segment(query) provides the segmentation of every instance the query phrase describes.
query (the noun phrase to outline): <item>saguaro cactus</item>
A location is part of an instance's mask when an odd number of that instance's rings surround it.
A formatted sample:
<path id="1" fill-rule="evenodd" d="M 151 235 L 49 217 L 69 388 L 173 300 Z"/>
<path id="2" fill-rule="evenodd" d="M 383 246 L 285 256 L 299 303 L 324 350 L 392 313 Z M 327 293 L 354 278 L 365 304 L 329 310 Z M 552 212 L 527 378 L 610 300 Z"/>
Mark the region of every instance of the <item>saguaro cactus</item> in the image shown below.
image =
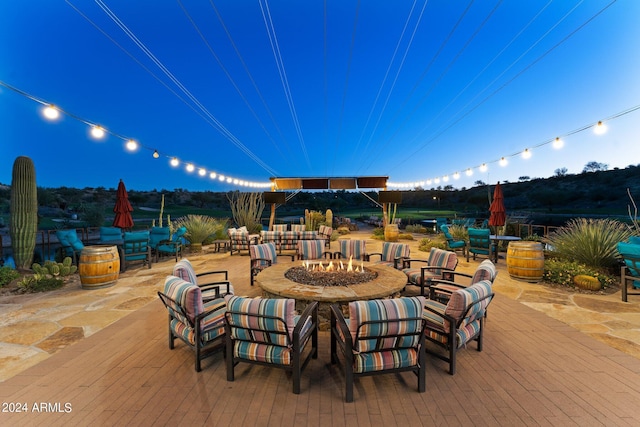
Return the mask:
<path id="1" fill-rule="evenodd" d="M 37 221 L 37 214 L 38 208 L 35 169 L 33 162 L 29 157 L 21 156 L 14 161 L 12 176 L 10 211 L 10 234 L 15 264 L 17 269 L 28 270 L 32 264 L 36 241 Z"/>

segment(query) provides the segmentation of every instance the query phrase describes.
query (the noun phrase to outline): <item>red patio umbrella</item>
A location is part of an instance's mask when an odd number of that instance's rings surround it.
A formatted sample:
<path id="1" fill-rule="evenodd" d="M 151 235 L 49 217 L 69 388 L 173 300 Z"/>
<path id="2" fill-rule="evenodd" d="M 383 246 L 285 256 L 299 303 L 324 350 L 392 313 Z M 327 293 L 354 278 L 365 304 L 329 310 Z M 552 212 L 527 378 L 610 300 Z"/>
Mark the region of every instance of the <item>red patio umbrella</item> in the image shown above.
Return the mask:
<path id="1" fill-rule="evenodd" d="M 133 221 L 131 213 L 133 209 L 128 199 L 128 194 L 122 179 L 120 179 L 116 195 L 116 203 L 113 210 L 115 214 L 113 225 L 114 227 L 118 227 L 124 229 L 129 229 L 133 227 Z"/>
<path id="2" fill-rule="evenodd" d="M 494 190 L 493 200 L 491 204 L 489 209 L 490 213 L 489 222 L 489 226 L 500 227 L 504 226 L 506 221 L 506 215 L 504 205 L 504 201 L 503 194 L 499 181 Z"/>

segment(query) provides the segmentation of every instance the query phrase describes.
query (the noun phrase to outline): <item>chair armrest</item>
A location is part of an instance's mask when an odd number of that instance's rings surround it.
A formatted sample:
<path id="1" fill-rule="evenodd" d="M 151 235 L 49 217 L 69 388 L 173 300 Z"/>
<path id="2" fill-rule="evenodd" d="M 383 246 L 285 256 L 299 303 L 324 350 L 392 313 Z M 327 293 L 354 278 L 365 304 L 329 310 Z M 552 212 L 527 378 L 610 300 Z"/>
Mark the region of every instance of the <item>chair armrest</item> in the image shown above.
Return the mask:
<path id="1" fill-rule="evenodd" d="M 295 255 L 291 254 L 282 254 L 278 256 L 280 256 L 285 257 L 283 256 L 290 257 L 292 262 L 295 261 Z"/>
<path id="2" fill-rule="evenodd" d="M 203 297 L 203 301 L 209 301 L 213 299 L 221 298 L 225 295 L 230 293 L 230 285 L 231 285 L 230 281 L 222 281 L 218 282 L 213 282 L 200 285 L 200 283 L 198 286 L 201 290 Z M 216 291 L 213 296 L 205 296 L 205 292 L 211 291 L 212 290 Z M 220 291 L 223 286 L 226 290 L 224 293 Z"/>
<path id="3" fill-rule="evenodd" d="M 224 275 L 224 279 L 222 280 L 227 281 L 228 279 L 228 271 L 226 270 L 219 270 L 215 271 L 211 271 L 199 273 L 196 274 L 196 277 L 203 277 L 209 275 L 218 274 L 222 274 Z"/>
<path id="4" fill-rule="evenodd" d="M 318 302 L 314 301 L 309 303 L 301 315 L 293 331 L 293 340 L 295 348 L 300 348 L 299 345 L 307 341 L 307 340 L 312 334 L 317 333 L 318 322 L 317 318 L 318 310 Z M 304 331 L 302 330 L 307 322 L 307 319 L 311 319 L 311 327 Z M 301 336 L 302 331 L 305 333 Z"/>
<path id="5" fill-rule="evenodd" d="M 372 256 L 376 255 L 380 257 L 380 260 L 382 260 L 382 253 L 371 253 L 367 255 L 367 260 L 369 261 L 371 257 Z"/>
<path id="6" fill-rule="evenodd" d="M 339 305 L 337 304 L 330 304 L 331 316 L 331 325 L 332 329 L 331 332 L 332 336 L 340 346 L 345 355 L 352 353 L 353 345 L 351 334 L 345 320 Z M 343 338 L 341 340 L 341 334 Z"/>
<path id="7" fill-rule="evenodd" d="M 411 268 L 411 263 L 415 262 L 422 263 L 426 263 L 428 266 L 428 260 L 420 259 L 403 258 L 403 264 L 402 262 L 403 268 Z"/>
<path id="8" fill-rule="evenodd" d="M 224 303 L 220 306 L 216 305 L 204 311 L 195 317 L 194 322 L 194 326 L 198 326 L 200 321 L 201 321 L 209 315 L 216 311 L 220 310 L 224 307 L 226 307 L 226 303 L 222 302 Z M 212 329 L 220 324 L 224 325 L 225 321 L 224 315 L 220 320 L 220 321 L 212 325 L 208 325 L 208 329 Z"/>
<path id="9" fill-rule="evenodd" d="M 329 251 L 325 251 L 321 254 L 325 257 L 326 260 L 328 254 L 328 258 L 330 259 L 333 259 L 333 253 Z"/>

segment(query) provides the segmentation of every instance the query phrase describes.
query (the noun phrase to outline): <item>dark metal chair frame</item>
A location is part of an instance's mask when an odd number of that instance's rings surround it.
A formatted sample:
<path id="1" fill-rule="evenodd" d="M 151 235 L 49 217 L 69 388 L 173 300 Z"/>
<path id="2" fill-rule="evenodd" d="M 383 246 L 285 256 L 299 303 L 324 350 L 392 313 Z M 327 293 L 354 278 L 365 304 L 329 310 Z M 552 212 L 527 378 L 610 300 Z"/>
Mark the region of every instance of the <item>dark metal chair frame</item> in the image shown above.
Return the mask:
<path id="1" fill-rule="evenodd" d="M 625 264 L 621 268 L 622 301 L 627 303 L 628 295 L 633 295 L 637 296 L 640 295 L 640 290 L 636 291 L 629 291 L 627 287 L 631 284 L 633 290 L 633 283 L 636 282 L 640 285 L 640 277 L 630 274 L 629 268 Z M 631 263 L 636 270 L 640 272 L 640 257 L 635 257 L 628 254 L 622 255 L 626 261 Z"/>

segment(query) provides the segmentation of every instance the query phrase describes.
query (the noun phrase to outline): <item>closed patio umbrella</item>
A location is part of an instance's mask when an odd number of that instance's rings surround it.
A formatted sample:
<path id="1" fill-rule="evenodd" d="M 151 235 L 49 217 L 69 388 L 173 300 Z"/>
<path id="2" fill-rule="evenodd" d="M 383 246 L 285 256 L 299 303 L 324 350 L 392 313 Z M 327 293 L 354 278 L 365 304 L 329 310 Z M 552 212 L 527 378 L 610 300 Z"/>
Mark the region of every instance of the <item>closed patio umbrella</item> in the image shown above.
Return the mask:
<path id="1" fill-rule="evenodd" d="M 490 213 L 489 222 L 489 226 L 500 227 L 504 226 L 506 221 L 506 215 L 504 205 L 504 201 L 503 194 L 499 181 L 495 188 L 492 202 L 489 209 Z M 496 232 L 497 235 L 497 229 Z"/>
<path id="2" fill-rule="evenodd" d="M 114 227 L 118 227 L 122 229 L 128 229 L 132 228 L 134 224 L 131 213 L 133 209 L 128 199 L 128 194 L 122 179 L 121 179 L 118 186 L 116 196 L 116 203 L 113 210 L 115 214 L 113 225 Z"/>

